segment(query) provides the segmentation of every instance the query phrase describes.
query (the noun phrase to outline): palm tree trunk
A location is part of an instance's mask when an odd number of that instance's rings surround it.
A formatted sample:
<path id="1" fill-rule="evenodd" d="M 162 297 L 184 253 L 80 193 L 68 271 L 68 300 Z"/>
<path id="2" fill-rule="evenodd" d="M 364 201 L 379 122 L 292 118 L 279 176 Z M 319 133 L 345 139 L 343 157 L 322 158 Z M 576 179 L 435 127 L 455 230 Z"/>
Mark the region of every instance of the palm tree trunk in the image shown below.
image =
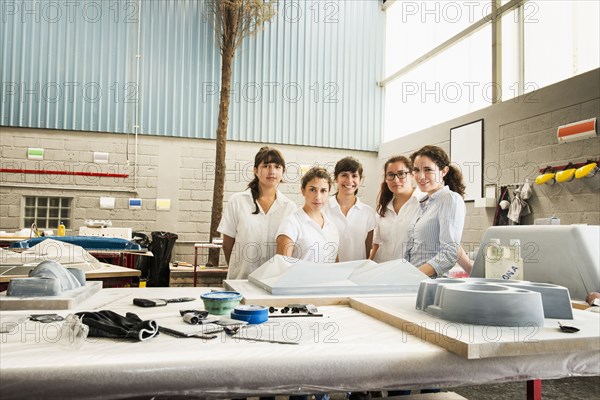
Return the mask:
<path id="1" fill-rule="evenodd" d="M 215 177 L 213 190 L 212 211 L 210 229 L 210 239 L 219 236 L 217 229 L 222 216 L 226 165 L 226 151 L 228 118 L 230 99 L 231 75 L 233 58 L 235 53 L 235 47 L 232 41 L 225 41 L 222 53 L 221 82 L 221 88 L 216 139 L 215 172 Z M 219 259 L 220 253 L 219 249 L 210 249 L 207 267 L 215 266 L 219 266 Z"/>

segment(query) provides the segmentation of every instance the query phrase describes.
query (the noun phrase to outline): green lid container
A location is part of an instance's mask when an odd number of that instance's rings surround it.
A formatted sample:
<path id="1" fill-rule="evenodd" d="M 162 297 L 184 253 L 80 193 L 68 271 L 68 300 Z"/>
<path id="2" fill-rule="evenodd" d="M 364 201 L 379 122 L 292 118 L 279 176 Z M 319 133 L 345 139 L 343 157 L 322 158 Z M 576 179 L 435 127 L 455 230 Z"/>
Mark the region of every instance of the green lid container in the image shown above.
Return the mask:
<path id="1" fill-rule="evenodd" d="M 203 294 L 200 296 L 204 303 L 205 310 L 214 315 L 228 315 L 240 302 L 243 297 L 241 293 L 232 291 L 221 291 L 217 292 L 211 292 Z"/>

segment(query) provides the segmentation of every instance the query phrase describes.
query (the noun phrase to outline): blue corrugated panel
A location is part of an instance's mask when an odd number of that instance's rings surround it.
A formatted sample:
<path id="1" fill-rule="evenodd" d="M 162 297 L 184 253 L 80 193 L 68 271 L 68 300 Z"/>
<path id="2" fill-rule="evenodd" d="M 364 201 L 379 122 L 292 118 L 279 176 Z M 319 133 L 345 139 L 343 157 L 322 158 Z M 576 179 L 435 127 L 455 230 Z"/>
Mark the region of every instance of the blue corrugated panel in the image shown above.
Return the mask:
<path id="1" fill-rule="evenodd" d="M 201 138 L 215 138 L 220 85 L 220 56 L 211 27 L 203 17 L 207 3 L 198 0 L 108 1 L 50 2 L 39 1 L 23 2 L 0 0 L 1 68 L 2 85 L 0 119 L 1 125 L 91 131 L 134 132 L 135 100 L 139 95 L 139 132 L 143 134 Z M 384 16 L 377 1 L 279 1 L 277 16 L 256 36 L 245 40 L 234 58 L 229 136 L 232 140 L 307 145 L 376 151 L 381 137 L 383 92 L 375 83 L 383 76 Z M 137 33 L 140 28 L 140 76 L 136 78 Z"/>

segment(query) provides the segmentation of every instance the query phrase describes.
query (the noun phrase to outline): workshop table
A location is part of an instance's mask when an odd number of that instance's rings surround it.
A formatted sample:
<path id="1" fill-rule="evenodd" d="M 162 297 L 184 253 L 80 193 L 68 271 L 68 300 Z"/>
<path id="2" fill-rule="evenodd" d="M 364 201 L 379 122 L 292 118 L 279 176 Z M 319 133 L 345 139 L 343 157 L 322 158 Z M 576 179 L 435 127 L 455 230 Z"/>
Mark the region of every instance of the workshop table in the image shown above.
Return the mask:
<path id="1" fill-rule="evenodd" d="M 347 306 L 319 306 L 324 317 L 302 317 L 271 319 L 268 323 L 246 329 L 245 336 L 292 341 L 299 345 L 243 341 L 220 334 L 213 340 L 194 338 L 178 338 L 162 334 L 144 342 L 90 338 L 79 349 L 62 344 L 57 335 L 57 323 L 44 324 L 28 321 L 16 326 L 11 322 L 36 312 L 32 310 L 3 312 L 0 316 L 1 333 L 0 340 L 0 391 L 3 399 L 22 398 L 121 398 L 147 396 L 165 396 L 242 397 L 263 394 L 281 394 L 358 391 L 384 389 L 450 388 L 459 386 L 595 375 L 600 375 L 600 351 L 594 350 L 522 356 L 499 357 L 469 360 L 404 332 Z M 163 320 L 178 315 L 180 309 L 203 308 L 199 296 L 208 288 L 121 288 L 102 290 L 73 310 L 56 310 L 62 316 L 75 311 L 95 311 L 109 309 L 123 315 L 127 312 L 135 312 L 143 319 Z M 156 298 L 173 298 L 191 296 L 199 299 L 193 302 L 168 304 L 164 307 L 142 308 L 132 305 L 133 297 Z"/>

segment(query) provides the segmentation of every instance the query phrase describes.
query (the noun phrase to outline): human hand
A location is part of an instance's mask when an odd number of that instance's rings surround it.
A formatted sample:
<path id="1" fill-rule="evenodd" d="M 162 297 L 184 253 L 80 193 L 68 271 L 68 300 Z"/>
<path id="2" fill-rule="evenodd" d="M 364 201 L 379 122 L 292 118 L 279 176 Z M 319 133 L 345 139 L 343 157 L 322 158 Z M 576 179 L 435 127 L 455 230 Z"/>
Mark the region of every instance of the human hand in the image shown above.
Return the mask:
<path id="1" fill-rule="evenodd" d="M 585 301 L 590 305 L 600 305 L 600 293 L 596 292 L 590 292 L 586 297 Z"/>

